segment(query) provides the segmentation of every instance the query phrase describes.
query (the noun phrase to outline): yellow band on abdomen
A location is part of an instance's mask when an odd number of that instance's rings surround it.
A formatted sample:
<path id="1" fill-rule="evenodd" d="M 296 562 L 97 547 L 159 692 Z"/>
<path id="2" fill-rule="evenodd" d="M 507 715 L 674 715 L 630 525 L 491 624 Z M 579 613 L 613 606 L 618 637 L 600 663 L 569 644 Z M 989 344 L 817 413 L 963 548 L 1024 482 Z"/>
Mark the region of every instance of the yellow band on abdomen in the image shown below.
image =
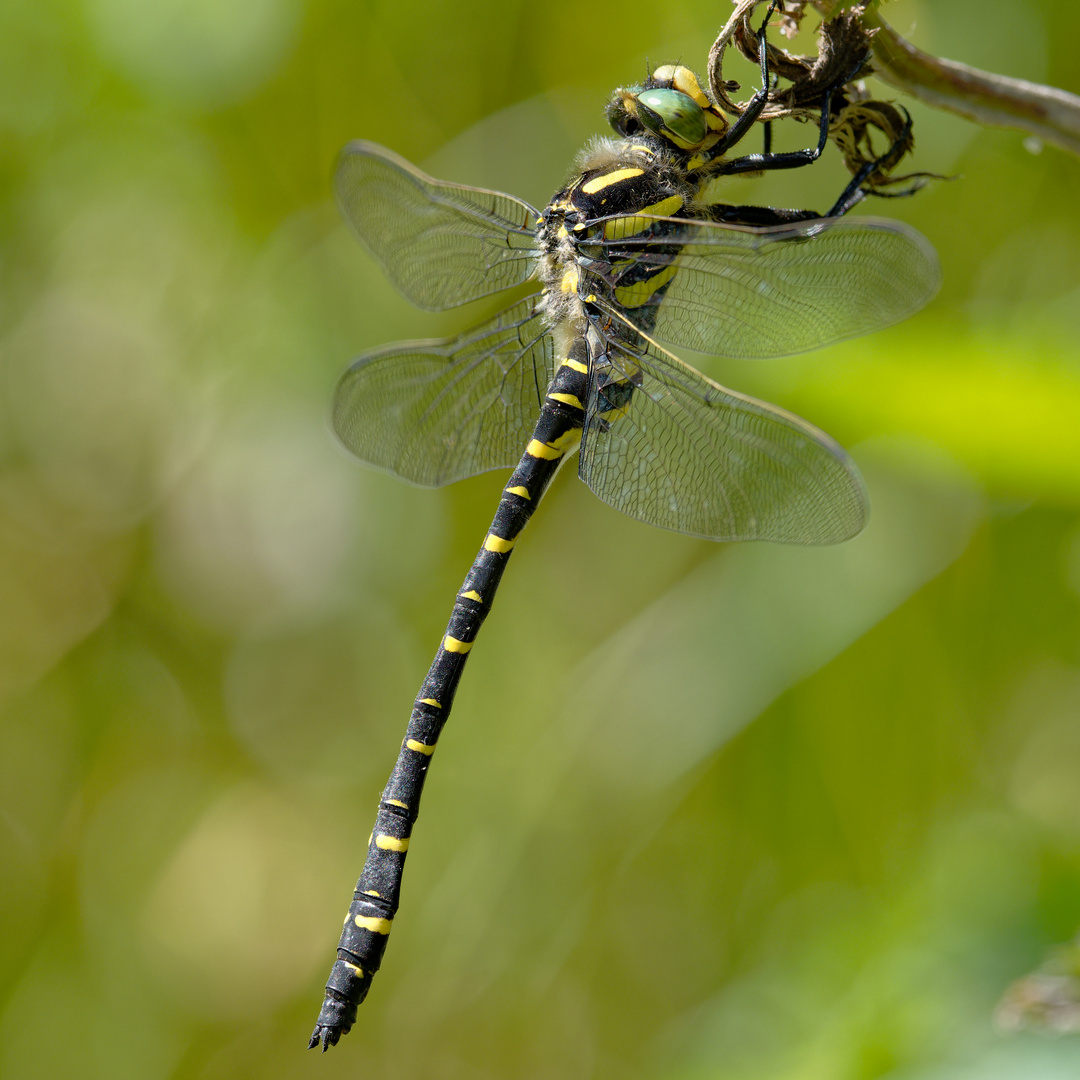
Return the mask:
<path id="1" fill-rule="evenodd" d="M 354 917 L 354 923 L 359 928 L 368 930 L 374 933 L 385 935 L 389 935 L 392 925 L 392 920 L 386 918 L 370 917 L 358 915 Z"/>
<path id="2" fill-rule="evenodd" d="M 568 405 L 578 409 L 584 411 L 581 401 L 575 395 L 555 392 L 548 394 L 548 399 L 554 401 Z"/>
<path id="3" fill-rule="evenodd" d="M 509 539 L 502 538 L 490 533 L 485 538 L 483 545 L 484 549 L 496 553 L 505 553 L 510 551 L 514 546 L 517 538 Z"/>

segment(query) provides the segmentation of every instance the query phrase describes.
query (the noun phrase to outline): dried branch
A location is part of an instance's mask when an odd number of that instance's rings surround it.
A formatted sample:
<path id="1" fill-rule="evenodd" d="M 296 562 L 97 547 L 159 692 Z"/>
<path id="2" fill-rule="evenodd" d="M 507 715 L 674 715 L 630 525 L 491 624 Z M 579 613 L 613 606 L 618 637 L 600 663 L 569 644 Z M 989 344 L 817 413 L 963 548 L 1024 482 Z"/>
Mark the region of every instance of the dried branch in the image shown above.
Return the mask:
<path id="1" fill-rule="evenodd" d="M 768 66 L 773 82 L 759 120 L 764 123 L 788 117 L 818 123 L 824 109 L 829 111 L 829 138 L 837 145 L 851 174 L 860 176 L 866 194 L 908 194 L 934 173 L 915 173 L 904 176 L 892 175 L 902 158 L 913 149 L 909 116 L 890 103 L 870 100 L 859 80 L 869 69 L 874 32 L 863 25 L 864 6 L 859 5 L 822 20 L 818 33 L 818 53 L 812 57 L 793 54 L 767 41 Z M 759 5 L 780 17 L 780 32 L 792 35 L 803 16 L 805 4 L 797 0 L 774 4 L 767 0 L 734 0 L 737 8 L 710 49 L 707 71 L 708 87 L 718 107 L 733 116 L 741 115 L 749 102 L 737 103 L 730 95 L 739 89 L 739 83 L 723 79 L 722 67 L 725 51 L 733 43 L 748 60 L 759 61 L 760 27 L 750 22 Z M 905 181 L 915 183 L 905 193 L 892 190 Z M 874 146 L 873 132 L 885 141 L 881 152 Z M 779 80 L 790 82 L 790 87 L 780 89 Z"/>
<path id="2" fill-rule="evenodd" d="M 875 34 L 872 41 L 875 74 L 891 85 L 933 106 L 949 110 L 982 125 L 1018 129 L 1080 156 L 1080 96 L 1055 88 L 980 70 L 958 62 L 931 56 L 909 43 L 880 17 L 877 0 L 873 0 L 861 14 L 861 23 Z M 826 19 L 843 5 L 834 0 L 814 0 L 812 5 Z M 797 5 L 800 17 L 806 0 Z"/>

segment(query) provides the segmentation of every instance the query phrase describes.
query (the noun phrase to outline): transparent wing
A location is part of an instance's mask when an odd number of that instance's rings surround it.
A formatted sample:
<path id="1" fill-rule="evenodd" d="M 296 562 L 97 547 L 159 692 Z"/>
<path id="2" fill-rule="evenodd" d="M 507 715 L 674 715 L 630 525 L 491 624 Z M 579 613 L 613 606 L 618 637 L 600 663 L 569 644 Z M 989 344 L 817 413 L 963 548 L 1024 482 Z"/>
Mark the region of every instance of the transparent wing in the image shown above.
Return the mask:
<path id="1" fill-rule="evenodd" d="M 607 421 L 597 415 L 604 410 L 595 376 L 592 380 L 578 474 L 599 498 L 627 515 L 664 528 L 719 541 L 754 539 L 803 544 L 836 543 L 856 535 L 865 524 L 866 506 L 862 482 L 846 452 L 827 435 L 801 419 L 774 406 L 729 391 L 652 345 L 647 352 L 619 361 L 636 385 L 627 403 Z"/>
<path id="2" fill-rule="evenodd" d="M 610 296 L 639 328 L 666 344 L 729 357 L 760 358 L 792 354 L 874 331 L 900 321 L 926 304 L 940 287 L 940 269 L 935 250 L 920 233 L 899 223 L 865 218 L 818 219 L 770 228 L 751 228 L 665 219 L 652 227 L 661 234 L 604 243 L 605 257 L 615 262 Z M 649 278 L 652 274 L 672 275 L 669 284 L 648 295 L 648 285 L 627 289 L 625 284 Z"/>
<path id="3" fill-rule="evenodd" d="M 341 212 L 363 244 L 405 296 L 424 310 L 441 310 L 457 306 L 528 280 L 535 255 L 535 225 L 539 211 L 513 196 L 432 179 L 395 154 L 372 142 L 356 141 L 345 147 L 338 159 L 333 183 Z"/>
<path id="4" fill-rule="evenodd" d="M 542 317 L 535 313 L 536 296 L 512 306 L 488 322 L 453 339 L 399 343 L 361 356 L 347 370 L 337 385 L 332 408 L 332 426 L 344 446 L 364 461 L 419 485 L 437 487 L 489 470 L 514 467 L 528 441 L 553 372 L 553 347 Z"/>

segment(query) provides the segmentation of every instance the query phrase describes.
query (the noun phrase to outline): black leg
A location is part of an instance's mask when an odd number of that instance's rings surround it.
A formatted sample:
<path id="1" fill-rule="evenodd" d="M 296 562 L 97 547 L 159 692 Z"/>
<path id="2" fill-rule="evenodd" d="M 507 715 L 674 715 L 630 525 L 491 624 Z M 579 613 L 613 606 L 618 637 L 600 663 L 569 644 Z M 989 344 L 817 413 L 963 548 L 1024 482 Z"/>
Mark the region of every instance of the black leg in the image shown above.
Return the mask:
<path id="1" fill-rule="evenodd" d="M 908 197 L 924 185 L 921 178 L 903 191 L 866 191 L 861 187 L 871 175 L 890 159 L 909 136 L 913 122 L 905 110 L 906 121 L 898 136 L 886 152 L 877 158 L 864 164 L 853 177 L 833 206 L 824 217 L 830 218 L 843 216 L 869 194 L 886 198 Z M 822 217 L 814 211 L 747 205 L 718 204 L 708 207 L 708 219 L 715 221 L 730 224 L 766 227 Z"/>
<path id="2" fill-rule="evenodd" d="M 826 217 L 839 217 L 846 213 L 865 197 L 867 193 L 862 187 L 866 180 L 888 160 L 910 135 L 913 122 L 909 114 L 904 110 L 906 121 L 900 133 L 886 152 L 876 159 L 865 163 L 853 177 Z M 870 192 L 886 197 L 898 197 L 912 194 L 920 185 L 903 192 Z"/>
<path id="3" fill-rule="evenodd" d="M 731 175 L 741 173 L 796 168 L 813 163 L 821 156 L 827 143 L 831 102 L 834 91 L 846 82 L 850 75 L 829 88 L 823 95 L 820 108 L 819 138 L 815 147 L 802 150 L 775 154 L 771 152 L 771 125 L 766 121 L 763 153 L 746 155 L 725 162 L 718 171 L 718 175 Z M 754 94 L 743 112 L 724 137 L 709 153 L 710 158 L 720 157 L 738 143 L 757 120 L 766 105 L 771 87 L 774 83 L 769 71 L 766 32 L 769 20 L 777 8 L 779 0 L 772 0 L 758 35 L 758 55 L 763 87 Z"/>
<path id="4" fill-rule="evenodd" d="M 770 83 L 766 38 L 765 34 L 768 22 L 776 9 L 779 0 L 772 0 L 758 35 L 758 50 L 762 84 L 762 88 L 753 95 L 743 112 L 729 129 L 726 135 L 711 151 L 710 156 L 719 157 L 740 141 L 753 125 L 767 103 Z"/>
<path id="5" fill-rule="evenodd" d="M 801 167 L 812 163 L 818 159 L 824 150 L 828 140 L 831 98 L 835 88 L 830 88 L 823 96 L 821 106 L 821 116 L 819 128 L 819 140 L 815 147 L 798 151 L 775 153 L 750 154 L 725 162 L 719 171 L 720 175 L 731 175 L 744 172 L 767 171 Z"/>
<path id="6" fill-rule="evenodd" d="M 822 216 L 814 210 L 793 209 L 748 205 L 715 204 L 708 207 L 708 219 L 727 224 L 761 227 L 789 224 L 800 221 L 818 219 Z"/>

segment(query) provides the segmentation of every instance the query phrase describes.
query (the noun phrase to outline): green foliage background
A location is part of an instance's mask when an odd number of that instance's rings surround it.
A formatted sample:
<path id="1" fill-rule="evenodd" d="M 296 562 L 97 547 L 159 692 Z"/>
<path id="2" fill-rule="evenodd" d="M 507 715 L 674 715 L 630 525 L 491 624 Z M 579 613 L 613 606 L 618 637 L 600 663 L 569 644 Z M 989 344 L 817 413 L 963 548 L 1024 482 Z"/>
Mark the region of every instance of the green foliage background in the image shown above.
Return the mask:
<path id="1" fill-rule="evenodd" d="M 1080 162 L 916 105 L 917 167 L 957 176 L 910 199 L 865 208 L 910 220 L 939 248 L 946 285 L 928 311 L 889 332 L 786 362 L 710 365 L 713 376 L 807 416 L 850 447 L 867 477 L 874 515 L 866 534 L 839 549 L 717 546 L 635 524 L 602 505 L 566 470 L 519 549 L 437 755 L 387 962 L 352 1034 L 325 1058 L 304 1050 L 381 788 L 452 599 L 497 501 L 497 474 L 427 493 L 364 470 L 334 445 L 325 417 L 334 378 L 356 352 L 391 340 L 456 332 L 485 311 L 433 316 L 412 311 L 349 238 L 328 197 L 333 154 L 351 136 L 379 140 L 439 176 L 509 190 L 542 205 L 586 138 L 600 131 L 607 92 L 671 58 L 701 67 L 728 3 L 398 3 L 297 0 L 49 0 L 0 6 L 0 1068 L 5 1080 L 296 1077 L 1016 1080 L 1080 1077 L 1076 1041 L 997 1033 L 991 1015 L 1001 992 L 1080 922 Z M 901 0 L 885 14 L 925 50 L 1079 92 L 1068 0 Z M 736 199 L 826 208 L 844 180 L 834 153 L 813 170 L 732 184 Z"/>

